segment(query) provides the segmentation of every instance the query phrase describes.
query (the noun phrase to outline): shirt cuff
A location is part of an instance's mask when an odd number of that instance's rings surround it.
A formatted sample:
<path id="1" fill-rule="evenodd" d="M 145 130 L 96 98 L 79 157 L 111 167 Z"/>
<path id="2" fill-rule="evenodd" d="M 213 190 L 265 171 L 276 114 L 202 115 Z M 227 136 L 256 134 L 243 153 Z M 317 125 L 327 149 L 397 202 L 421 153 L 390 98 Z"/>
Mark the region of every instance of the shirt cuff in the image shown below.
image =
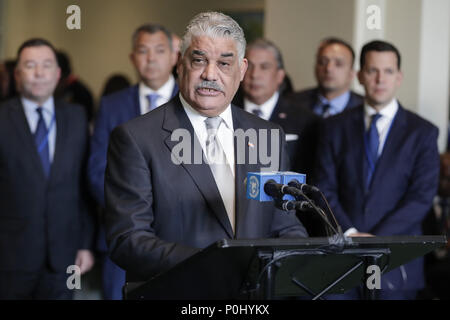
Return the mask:
<path id="1" fill-rule="evenodd" d="M 352 227 L 348 229 L 344 232 L 344 236 L 346 236 L 346 237 L 350 235 L 351 234 L 356 233 L 359 231 L 355 228 Z"/>

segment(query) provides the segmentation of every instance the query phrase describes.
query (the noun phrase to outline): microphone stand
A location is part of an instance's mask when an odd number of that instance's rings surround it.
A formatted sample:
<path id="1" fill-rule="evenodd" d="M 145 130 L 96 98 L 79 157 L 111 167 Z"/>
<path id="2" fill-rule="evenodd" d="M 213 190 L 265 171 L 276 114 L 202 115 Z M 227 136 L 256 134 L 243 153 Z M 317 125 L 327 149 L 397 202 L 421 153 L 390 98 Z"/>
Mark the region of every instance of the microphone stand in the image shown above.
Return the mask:
<path id="1" fill-rule="evenodd" d="M 336 228 L 331 224 L 325 212 L 320 208 L 299 188 L 295 186 L 290 185 L 282 187 L 282 193 L 287 194 L 294 196 L 297 202 L 301 202 L 298 200 L 302 197 L 306 200 L 313 209 L 322 219 L 325 223 L 328 237 L 330 245 L 332 246 L 331 251 L 340 251 L 344 248 L 345 242 L 345 238 L 343 234 L 342 229 L 335 218 L 328 203 L 325 198 L 322 192 L 319 191 L 327 206 L 329 211 L 333 218 Z"/>

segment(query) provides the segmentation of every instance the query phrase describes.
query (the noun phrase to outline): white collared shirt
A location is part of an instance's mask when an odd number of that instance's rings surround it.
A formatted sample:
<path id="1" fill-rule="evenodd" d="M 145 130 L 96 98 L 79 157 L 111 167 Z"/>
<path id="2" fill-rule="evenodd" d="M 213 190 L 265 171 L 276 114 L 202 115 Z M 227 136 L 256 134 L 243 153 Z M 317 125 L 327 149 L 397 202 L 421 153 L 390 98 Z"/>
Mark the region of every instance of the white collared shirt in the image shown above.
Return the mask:
<path id="1" fill-rule="evenodd" d="M 263 113 L 260 117 L 266 120 L 269 120 L 278 101 L 279 97 L 279 93 L 277 90 L 267 101 L 260 105 L 258 105 L 252 102 L 246 98 L 244 98 L 244 107 L 245 111 L 252 113 L 253 113 L 253 110 L 259 110 Z"/>
<path id="2" fill-rule="evenodd" d="M 378 112 L 382 116 L 377 120 L 376 125 L 379 136 L 379 142 L 378 155 L 381 155 L 385 143 L 389 132 L 390 127 L 395 116 L 398 110 L 398 103 L 395 97 L 392 101 Z M 368 131 L 370 124 L 371 120 L 371 116 L 377 113 L 377 111 L 365 102 L 364 108 L 365 116 L 364 115 L 365 123 L 365 127 Z"/>
<path id="3" fill-rule="evenodd" d="M 55 151 L 56 135 L 56 119 L 53 119 L 55 114 L 54 99 L 55 98 L 51 97 L 41 105 L 24 97 L 21 97 L 21 101 L 23 106 L 25 115 L 30 128 L 31 133 L 34 135 L 35 131 L 36 131 L 39 119 L 39 115 L 36 110 L 39 106 L 43 108 L 43 116 L 48 132 L 48 136 L 49 156 L 50 162 L 53 162 L 54 155 Z"/>
<path id="4" fill-rule="evenodd" d="M 233 175 L 235 177 L 234 158 L 234 131 L 231 107 L 230 105 L 219 115 L 223 120 L 217 132 L 217 137 L 223 149 Z M 182 96 L 180 92 L 179 94 L 180 100 L 187 115 L 192 125 L 203 150 L 204 154 L 206 154 L 206 142 L 208 135 L 205 121 L 207 117 L 202 115 L 188 104 Z"/>
<path id="5" fill-rule="evenodd" d="M 168 102 L 171 99 L 173 90 L 175 85 L 175 79 L 171 74 L 168 80 L 162 87 L 155 91 L 147 86 L 141 81 L 139 84 L 139 95 L 140 109 L 141 115 L 147 113 L 149 110 L 149 102 L 147 96 L 156 92 L 159 96 L 156 102 L 157 107 Z"/>

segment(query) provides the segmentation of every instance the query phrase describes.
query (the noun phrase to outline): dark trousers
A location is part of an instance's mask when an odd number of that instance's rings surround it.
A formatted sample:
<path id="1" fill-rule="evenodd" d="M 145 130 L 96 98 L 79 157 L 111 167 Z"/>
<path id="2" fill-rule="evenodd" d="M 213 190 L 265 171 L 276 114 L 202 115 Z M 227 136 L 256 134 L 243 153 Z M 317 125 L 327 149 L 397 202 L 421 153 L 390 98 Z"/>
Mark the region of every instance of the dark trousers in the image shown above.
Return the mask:
<path id="1" fill-rule="evenodd" d="M 34 272 L 16 271 L 0 271 L 0 299 L 5 300 L 7 299 L 12 300 L 72 300 L 73 296 L 73 291 L 68 289 L 67 284 L 67 280 L 70 275 L 64 272 L 54 272 L 46 268 L 44 268 L 39 271 Z"/>

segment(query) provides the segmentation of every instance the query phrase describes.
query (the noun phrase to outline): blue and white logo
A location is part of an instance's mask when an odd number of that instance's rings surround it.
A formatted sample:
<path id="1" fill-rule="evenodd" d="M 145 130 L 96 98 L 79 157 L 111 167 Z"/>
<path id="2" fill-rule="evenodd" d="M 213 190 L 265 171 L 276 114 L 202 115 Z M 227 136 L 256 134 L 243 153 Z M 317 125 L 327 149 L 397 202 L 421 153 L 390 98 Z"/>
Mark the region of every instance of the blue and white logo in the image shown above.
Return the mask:
<path id="1" fill-rule="evenodd" d="M 250 188 L 250 197 L 253 198 L 257 198 L 259 194 L 259 181 L 257 177 L 255 176 L 251 176 L 249 180 Z"/>

